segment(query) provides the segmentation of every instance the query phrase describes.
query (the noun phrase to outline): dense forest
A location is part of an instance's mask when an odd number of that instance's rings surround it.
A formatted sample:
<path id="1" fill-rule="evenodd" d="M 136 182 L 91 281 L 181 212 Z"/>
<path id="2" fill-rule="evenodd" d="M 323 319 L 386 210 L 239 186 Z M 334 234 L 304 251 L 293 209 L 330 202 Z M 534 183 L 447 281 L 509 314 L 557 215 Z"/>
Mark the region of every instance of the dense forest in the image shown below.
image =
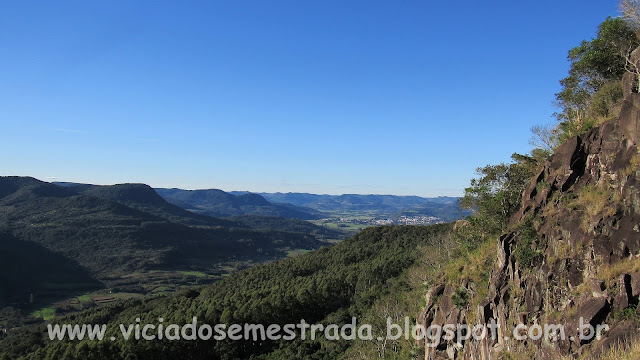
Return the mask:
<path id="1" fill-rule="evenodd" d="M 87 323 L 132 323 L 138 317 L 147 322 L 154 323 L 161 317 L 167 322 L 182 324 L 193 316 L 208 324 L 227 323 L 247 323 L 279 324 L 298 323 L 302 318 L 311 323 L 329 323 L 342 324 L 350 322 L 352 316 L 378 317 L 383 323 L 385 313 L 378 311 L 382 301 L 401 299 L 400 295 L 423 291 L 424 286 L 410 270 L 421 263 L 425 250 L 433 254 L 443 251 L 442 244 L 452 225 L 434 225 L 427 227 L 410 226 L 370 228 L 339 244 L 310 253 L 245 270 L 209 286 L 161 298 L 132 301 L 115 304 L 56 320 L 60 322 Z M 351 345 L 346 341 L 328 341 L 321 338 L 311 342 L 292 341 L 264 342 L 225 341 L 181 342 L 160 341 L 156 342 L 51 342 L 44 338 L 46 332 L 42 324 L 31 328 L 11 330 L 0 341 L 0 359 L 14 359 L 23 356 L 34 359 L 56 359 L 62 357 L 70 359 L 100 358 L 159 359 L 189 358 L 193 359 L 282 358 L 316 358 L 335 359 Z M 397 312 L 413 310 L 401 308 L 410 305 L 412 297 L 408 296 L 406 305 L 397 303 Z"/>

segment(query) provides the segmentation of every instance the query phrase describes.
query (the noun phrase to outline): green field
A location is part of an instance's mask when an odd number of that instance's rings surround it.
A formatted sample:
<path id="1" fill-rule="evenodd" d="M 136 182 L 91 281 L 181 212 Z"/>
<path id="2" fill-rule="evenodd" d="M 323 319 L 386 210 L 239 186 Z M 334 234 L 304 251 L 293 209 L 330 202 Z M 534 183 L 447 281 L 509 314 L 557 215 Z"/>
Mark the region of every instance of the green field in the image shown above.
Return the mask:
<path id="1" fill-rule="evenodd" d="M 179 274 L 187 276 L 205 277 L 212 276 L 212 275 L 197 271 L 176 271 L 156 270 L 152 270 L 148 273 L 155 274 L 165 274 L 170 276 L 172 274 Z"/>
<path id="2" fill-rule="evenodd" d="M 345 221 L 341 221 L 341 219 L 349 219 L 355 221 L 366 221 L 376 219 L 380 217 L 380 213 L 369 211 L 355 211 L 353 212 L 327 212 L 327 218 L 319 220 L 310 220 L 310 222 L 316 225 L 338 230 L 342 231 L 350 235 L 352 235 L 366 228 L 375 225 L 367 224 L 362 224 Z"/>
<path id="3" fill-rule="evenodd" d="M 287 252 L 287 257 L 296 256 L 310 252 L 312 250 L 302 249 L 294 249 L 296 250 L 291 250 Z"/>
<path id="4" fill-rule="evenodd" d="M 56 309 L 51 306 L 47 306 L 49 307 L 44 307 L 35 311 L 33 311 L 30 315 L 33 317 L 37 318 L 41 318 L 46 321 L 50 320 L 54 318 L 56 314 Z"/>
<path id="5" fill-rule="evenodd" d="M 136 272 L 117 277 L 105 282 L 105 288 L 91 292 L 78 294 L 67 298 L 55 296 L 40 297 L 33 305 L 29 314 L 32 317 L 51 321 L 55 316 L 83 310 L 115 301 L 148 296 L 159 296 L 168 295 L 182 289 L 196 287 L 212 283 L 238 270 L 238 266 L 226 265 L 217 269 L 214 273 L 208 274 L 200 271 L 186 270 L 154 270 L 142 272 Z"/>
<path id="6" fill-rule="evenodd" d="M 82 295 L 77 298 L 79 302 L 84 303 L 92 302 L 93 301 L 90 295 L 91 294 L 84 294 L 86 295 Z"/>

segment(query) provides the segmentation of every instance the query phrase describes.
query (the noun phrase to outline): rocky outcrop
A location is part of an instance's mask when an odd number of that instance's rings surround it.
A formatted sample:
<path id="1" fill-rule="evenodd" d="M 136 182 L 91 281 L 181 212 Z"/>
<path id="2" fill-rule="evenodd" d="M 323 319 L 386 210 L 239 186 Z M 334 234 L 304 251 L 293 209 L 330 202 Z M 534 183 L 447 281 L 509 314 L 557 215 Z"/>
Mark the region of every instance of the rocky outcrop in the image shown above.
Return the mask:
<path id="1" fill-rule="evenodd" d="M 632 339 L 639 334 L 636 316 L 640 290 L 640 94 L 631 92 L 633 78 L 626 78 L 624 87 L 627 91 L 620 117 L 569 141 L 558 148 L 523 193 L 522 207 L 511 219 L 509 232 L 499 238 L 496 265 L 490 276 L 487 299 L 472 306 L 457 306 L 451 302 L 452 294 L 460 287 L 472 291 L 474 284 L 467 281 L 461 284 L 443 284 L 431 288 L 427 295 L 427 306 L 418 321 L 425 327 L 450 323 L 481 325 L 494 321 L 500 326 L 496 338 L 441 341 L 437 347 L 425 346 L 426 359 L 449 358 L 454 359 L 498 359 L 503 351 L 526 353 L 537 359 L 551 358 L 555 355 L 572 355 L 601 352 L 620 341 Z M 565 340 L 547 339 L 517 341 L 512 338 L 512 330 L 519 324 L 530 326 L 536 324 L 564 324 Z M 578 329 L 581 323 L 595 326 L 607 324 L 609 328 L 600 339 L 581 339 Z M 525 264 L 517 255 L 517 246 L 529 246 L 534 258 Z M 537 235 L 534 240 L 522 244 L 523 225 L 531 227 Z"/>

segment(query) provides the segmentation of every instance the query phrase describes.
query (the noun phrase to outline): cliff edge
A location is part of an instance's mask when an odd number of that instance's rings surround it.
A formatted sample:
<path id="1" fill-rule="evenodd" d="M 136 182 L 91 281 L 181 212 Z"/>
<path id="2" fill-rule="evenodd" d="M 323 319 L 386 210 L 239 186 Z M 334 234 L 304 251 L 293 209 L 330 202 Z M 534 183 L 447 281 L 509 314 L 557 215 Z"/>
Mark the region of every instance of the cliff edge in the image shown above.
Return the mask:
<path id="1" fill-rule="evenodd" d="M 520 210 L 512 216 L 508 232 L 499 237 L 495 265 L 489 279 L 486 299 L 478 305 L 461 306 L 452 300 L 460 287 L 473 294 L 477 285 L 466 279 L 462 284 L 444 283 L 431 287 L 427 292 L 426 306 L 418 320 L 426 329 L 433 325 L 464 324 L 471 326 L 496 322 L 499 326 L 497 338 L 441 341 L 437 347 L 427 346 L 424 341 L 426 359 L 500 359 L 503 353 L 522 354 L 537 359 L 551 359 L 598 354 L 619 343 L 631 341 L 640 335 L 637 309 L 640 292 L 640 94 L 632 91 L 638 87 L 630 73 L 624 80 L 625 97 L 619 118 L 609 121 L 579 137 L 572 138 L 558 148 L 524 192 Z M 565 325 L 565 340 L 546 339 L 518 341 L 509 339 L 517 324 L 531 325 L 556 324 Z M 581 340 L 578 331 L 580 320 L 595 327 L 607 324 L 609 328 L 600 339 Z"/>

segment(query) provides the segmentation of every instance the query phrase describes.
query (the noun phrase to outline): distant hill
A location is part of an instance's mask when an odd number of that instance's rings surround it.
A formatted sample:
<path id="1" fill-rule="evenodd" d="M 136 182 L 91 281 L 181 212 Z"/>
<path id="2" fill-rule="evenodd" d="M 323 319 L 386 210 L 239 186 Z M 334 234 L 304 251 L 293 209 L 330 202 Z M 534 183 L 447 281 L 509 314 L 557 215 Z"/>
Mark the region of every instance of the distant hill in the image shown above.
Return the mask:
<path id="1" fill-rule="evenodd" d="M 323 216 L 315 210 L 311 209 L 289 204 L 272 203 L 260 195 L 252 193 L 232 194 L 217 189 L 199 190 L 165 189 L 157 187 L 156 192 L 170 203 L 200 214 L 219 217 L 224 217 L 242 215 L 274 216 L 286 218 L 294 218 L 304 220 L 318 219 Z"/>
<path id="2" fill-rule="evenodd" d="M 173 222 L 191 225 L 225 226 L 228 227 L 237 226 L 237 224 L 220 219 L 202 215 L 186 210 L 179 206 L 169 203 L 152 188 L 148 185 L 144 184 L 119 184 L 106 186 L 85 184 L 67 183 L 54 183 L 57 185 L 62 185 L 78 194 L 83 194 L 93 196 L 112 201 L 165 218 Z"/>
<path id="3" fill-rule="evenodd" d="M 60 271 L 62 282 L 95 284 L 102 279 L 111 278 L 138 271 L 158 269 L 210 269 L 222 262 L 250 260 L 261 261 L 285 257 L 292 249 L 315 249 L 326 245 L 311 234 L 259 229 L 250 229 L 247 225 L 190 213 L 165 202 L 146 185 L 84 186 L 60 186 L 25 177 L 0 177 L 0 259 L 0 263 L 35 264 L 32 272 L 10 272 L 17 285 L 23 280 L 28 291 Z M 0 289 L 3 293 L 14 285 L 2 283 Z M 50 272 L 43 271 L 43 266 L 52 268 Z M 196 226 L 188 225 L 190 221 L 199 222 Z M 223 228 L 222 224 L 234 224 Z"/>
<path id="4" fill-rule="evenodd" d="M 6 305 L 14 303 L 25 303 L 33 299 L 38 299 L 42 297 L 51 297 L 65 293 L 71 288 L 83 292 L 101 287 L 100 283 L 92 277 L 87 269 L 82 267 L 75 261 L 50 250 L 34 242 L 21 240 L 9 233 L 3 232 L 0 236 L 0 293 L 0 308 Z"/>
<path id="5" fill-rule="evenodd" d="M 402 215 L 407 211 L 421 215 L 434 216 L 446 221 L 453 221 L 465 216 L 469 212 L 460 212 L 458 205 L 458 197 L 447 197 L 425 198 L 417 196 L 371 195 L 348 194 L 340 195 L 321 195 L 305 193 L 257 193 L 269 201 L 276 203 L 285 203 L 324 212 L 338 212 L 371 211 L 391 217 Z M 245 194 L 245 192 L 231 192 L 237 195 Z"/>

